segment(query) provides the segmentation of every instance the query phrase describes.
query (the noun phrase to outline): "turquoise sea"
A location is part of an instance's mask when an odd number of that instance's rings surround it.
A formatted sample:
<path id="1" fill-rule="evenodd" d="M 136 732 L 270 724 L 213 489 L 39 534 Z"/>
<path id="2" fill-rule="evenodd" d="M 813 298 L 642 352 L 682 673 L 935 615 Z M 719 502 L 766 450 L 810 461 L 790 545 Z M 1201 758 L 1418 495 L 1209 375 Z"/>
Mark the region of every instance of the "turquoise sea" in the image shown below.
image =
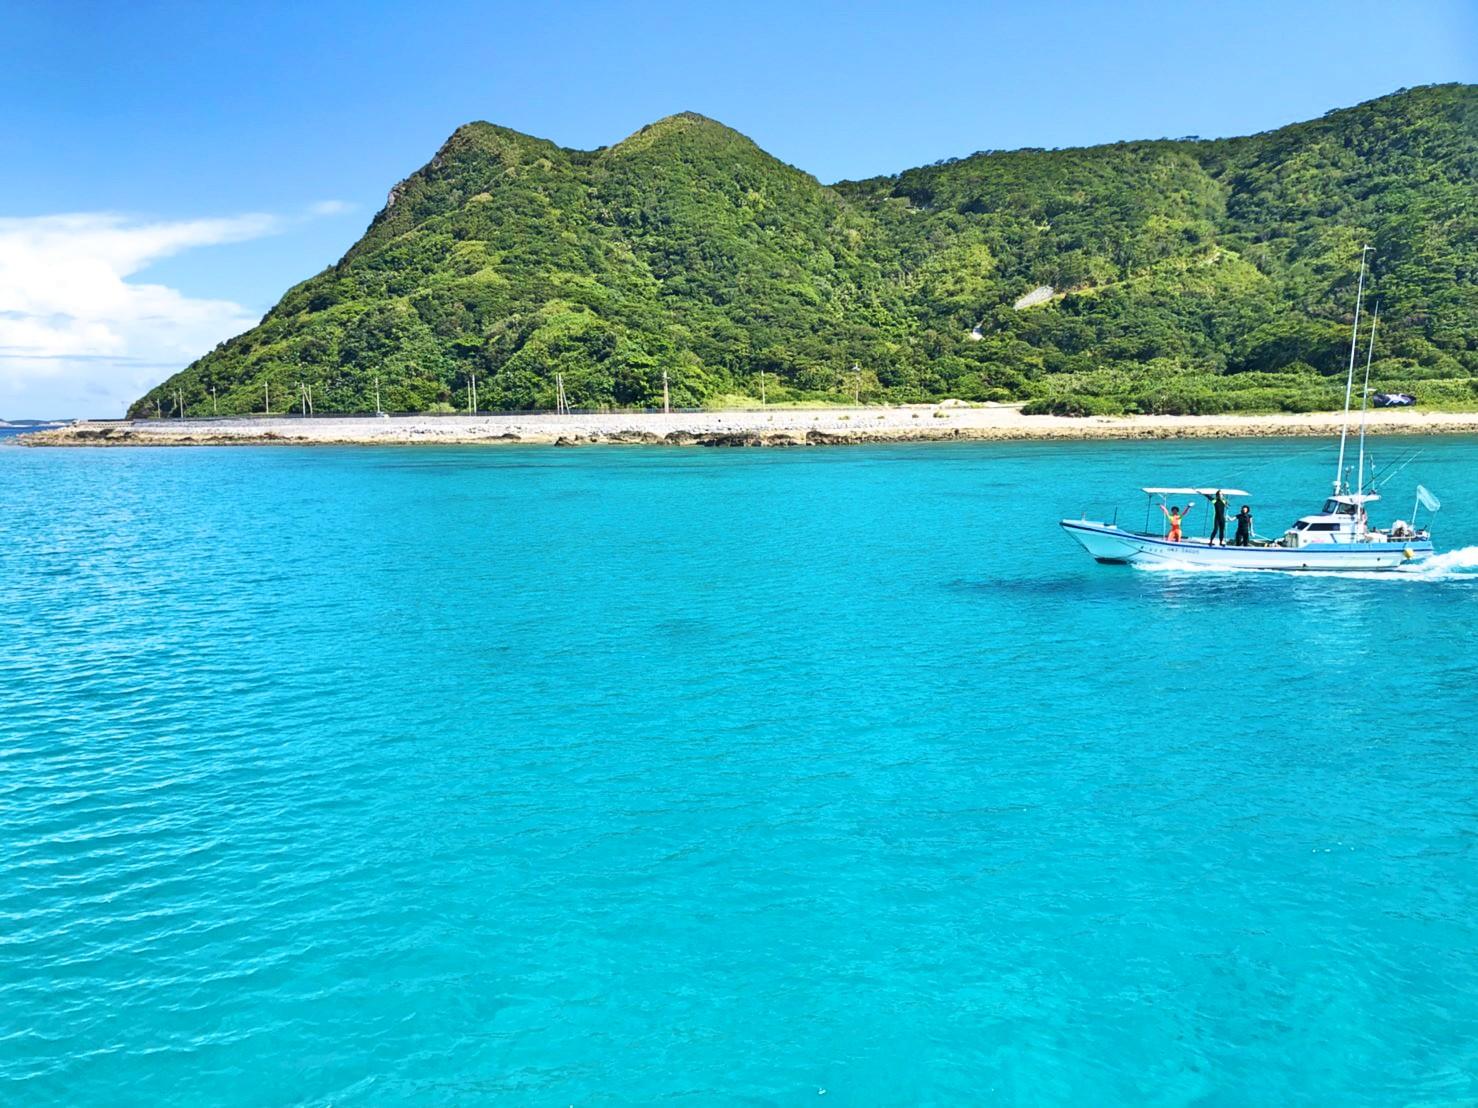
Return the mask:
<path id="1" fill-rule="evenodd" d="M 1322 498 L 1334 469 L 1329 442 L 931 445 L 751 452 L 643 448 L 0 450 L 0 1104 L 688 1104 L 1457 1105 L 1478 1097 L 1478 440 L 1376 442 L 1380 460 L 1424 452 L 1391 486 L 1393 512 L 1407 518 L 1416 479 L 1443 498 L 1433 567 L 1380 578 L 1140 571 L 1095 565 L 1057 529 L 1058 518 L 1123 505 L 1126 522 L 1143 518 L 1139 484 L 1226 483 L 1254 489 L 1260 531 L 1275 533 Z"/>

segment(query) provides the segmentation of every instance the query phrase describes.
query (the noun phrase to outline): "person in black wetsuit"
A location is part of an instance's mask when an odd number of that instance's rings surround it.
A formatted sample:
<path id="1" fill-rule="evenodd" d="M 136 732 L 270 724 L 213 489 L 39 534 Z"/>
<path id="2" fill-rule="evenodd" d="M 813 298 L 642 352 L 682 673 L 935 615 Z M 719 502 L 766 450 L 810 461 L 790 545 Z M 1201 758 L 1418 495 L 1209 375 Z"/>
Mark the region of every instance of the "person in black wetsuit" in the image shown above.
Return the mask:
<path id="1" fill-rule="evenodd" d="M 1219 538 L 1221 545 L 1226 546 L 1225 537 L 1227 501 L 1222 494 L 1221 490 L 1217 490 L 1214 496 L 1209 498 L 1210 504 L 1214 511 L 1212 527 L 1208 545 L 1215 545 Z"/>
<path id="2" fill-rule="evenodd" d="M 1236 529 L 1232 545 L 1245 547 L 1251 545 L 1253 519 L 1249 506 L 1244 504 L 1236 515 Z"/>

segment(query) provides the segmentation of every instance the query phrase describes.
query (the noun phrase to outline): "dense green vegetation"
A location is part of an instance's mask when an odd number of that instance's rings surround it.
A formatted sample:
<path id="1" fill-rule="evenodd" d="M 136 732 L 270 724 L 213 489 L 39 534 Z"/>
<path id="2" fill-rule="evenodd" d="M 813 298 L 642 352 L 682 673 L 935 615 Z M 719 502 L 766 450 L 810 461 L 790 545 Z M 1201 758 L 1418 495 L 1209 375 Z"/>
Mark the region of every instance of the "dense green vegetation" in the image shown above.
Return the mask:
<path id="1" fill-rule="evenodd" d="M 1380 387 L 1415 392 L 1424 404 L 1478 406 L 1478 86 L 1446 85 L 1408 91 L 1246 139 L 1129 142 L 1088 149 L 985 152 L 888 177 L 825 187 L 722 125 L 690 113 L 667 118 L 608 148 L 581 153 L 482 122 L 460 127 L 429 164 L 397 187 L 360 242 L 337 264 L 289 291 L 258 327 L 221 345 L 133 405 L 135 415 L 172 410 L 177 389 L 191 414 L 224 413 L 263 410 L 265 384 L 282 411 L 310 384 L 316 411 L 372 411 L 377 380 L 387 410 L 464 410 L 474 373 L 481 409 L 553 408 L 557 373 L 576 408 L 660 404 L 664 372 L 678 406 L 766 396 L 769 402 L 826 399 L 904 402 L 946 397 L 1030 401 L 1034 409 L 1061 412 L 1300 410 L 1339 406 L 1360 244 L 1376 247 L 1374 291 L 1382 303 L 1375 372 Z M 1042 303 L 1017 309 L 1016 302 L 1040 285 L 1054 290 Z"/>

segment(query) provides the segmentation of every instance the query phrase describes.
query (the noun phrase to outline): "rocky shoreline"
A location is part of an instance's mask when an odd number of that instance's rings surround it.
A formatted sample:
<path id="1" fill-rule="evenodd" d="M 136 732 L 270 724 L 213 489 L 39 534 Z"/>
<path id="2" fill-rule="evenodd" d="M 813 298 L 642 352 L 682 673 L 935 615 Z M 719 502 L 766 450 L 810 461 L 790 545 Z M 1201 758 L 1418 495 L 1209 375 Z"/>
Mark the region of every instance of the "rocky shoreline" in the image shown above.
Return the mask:
<path id="1" fill-rule="evenodd" d="M 572 446 L 604 444 L 729 447 L 778 447 L 843 445 L 886 442 L 1201 438 L 1322 436 L 1339 431 L 1340 412 L 1262 415 L 1082 417 L 1028 416 L 1014 406 L 969 407 L 944 404 L 887 408 L 789 409 L 664 414 L 647 412 L 561 415 L 533 413 L 464 416 L 328 417 L 258 417 L 197 420 L 83 421 L 18 437 L 27 446 L 410 445 L 534 444 Z M 1478 433 L 1478 412 L 1424 412 L 1409 408 L 1370 412 L 1370 433 Z"/>

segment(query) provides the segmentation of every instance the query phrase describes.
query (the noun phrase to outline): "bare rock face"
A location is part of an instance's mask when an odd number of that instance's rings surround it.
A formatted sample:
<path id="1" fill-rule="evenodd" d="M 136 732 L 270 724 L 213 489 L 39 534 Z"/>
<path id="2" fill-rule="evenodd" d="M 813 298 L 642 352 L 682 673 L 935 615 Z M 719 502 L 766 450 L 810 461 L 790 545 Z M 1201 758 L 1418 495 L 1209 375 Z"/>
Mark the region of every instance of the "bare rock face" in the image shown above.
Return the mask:
<path id="1" fill-rule="evenodd" d="M 663 441 L 662 437 L 652 432 L 632 430 L 634 431 L 620 431 L 603 436 L 601 441 L 616 444 L 655 444 Z"/>
<path id="2" fill-rule="evenodd" d="M 753 447 L 766 445 L 765 436 L 755 432 L 708 433 L 699 437 L 698 441 L 700 445 L 715 447 Z"/>
<path id="3" fill-rule="evenodd" d="M 1051 301 L 1055 291 L 1052 286 L 1045 285 L 1035 288 L 1016 300 L 1013 304 L 1013 308 L 1018 311 Z"/>

